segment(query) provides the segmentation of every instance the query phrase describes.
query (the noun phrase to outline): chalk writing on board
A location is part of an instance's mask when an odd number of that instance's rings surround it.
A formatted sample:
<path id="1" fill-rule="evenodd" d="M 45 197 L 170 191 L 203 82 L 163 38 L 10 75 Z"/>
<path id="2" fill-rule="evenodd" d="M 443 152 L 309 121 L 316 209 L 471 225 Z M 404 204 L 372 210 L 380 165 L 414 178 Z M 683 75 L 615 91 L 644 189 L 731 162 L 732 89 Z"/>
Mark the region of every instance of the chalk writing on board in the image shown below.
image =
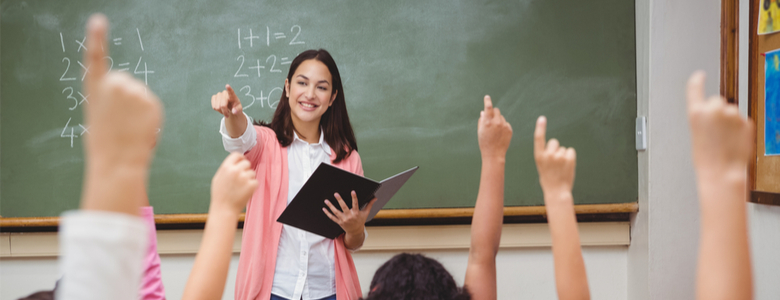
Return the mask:
<path id="1" fill-rule="evenodd" d="M 244 35 L 243 36 L 241 28 L 237 28 L 237 44 L 239 49 L 243 48 L 242 47 L 242 39 L 243 41 L 243 45 L 245 48 L 248 40 L 249 48 L 253 48 L 255 44 L 255 40 L 261 40 L 262 36 L 255 34 L 251 27 L 244 31 Z M 285 32 L 273 32 L 273 39 L 271 38 L 272 34 L 270 30 L 270 26 L 266 26 L 266 33 L 265 35 L 266 47 L 270 47 L 272 40 L 282 40 L 287 39 L 287 36 Z M 301 45 L 306 43 L 299 39 L 300 34 L 302 30 L 301 26 L 297 25 L 293 25 L 290 29 L 290 33 L 294 35 L 288 44 L 289 45 Z"/>
<path id="2" fill-rule="evenodd" d="M 143 71 L 139 71 L 139 67 L 142 60 L 142 57 L 139 57 L 139 59 L 134 71 L 134 74 L 143 74 L 145 83 L 148 87 L 148 74 L 152 74 L 155 72 L 151 70 L 148 70 L 147 64 L 148 63 L 144 62 L 144 66 Z"/>
<path id="3" fill-rule="evenodd" d="M 276 67 L 276 62 L 277 60 L 276 55 L 271 55 L 266 59 L 266 63 L 273 58 L 273 61 L 270 70 L 270 72 L 274 72 L 281 73 L 281 70 L 279 69 L 274 69 L 275 65 Z"/>
<path id="4" fill-rule="evenodd" d="M 87 100 L 88 96 L 89 95 L 85 96 L 80 92 L 77 92 L 81 98 L 81 99 L 78 104 L 79 105 L 83 104 L 85 102 L 90 103 Z"/>
<path id="5" fill-rule="evenodd" d="M 80 136 L 84 134 L 85 133 L 89 133 L 89 130 L 88 132 L 89 127 L 87 126 L 88 127 L 83 126 L 85 125 L 79 124 L 79 127 L 82 129 L 82 133 L 81 131 Z M 159 133 L 159 130 L 158 131 Z"/>
<path id="6" fill-rule="evenodd" d="M 127 61 L 117 62 L 113 57 L 109 56 L 103 57 L 108 63 L 108 71 L 119 71 L 130 72 L 131 62 L 136 62 L 132 74 L 136 75 L 139 79 L 143 79 L 144 83 L 148 86 L 150 79 L 150 75 L 156 73 L 150 67 L 144 56 L 139 53 L 137 62 L 134 57 Z M 85 62 L 65 56 L 61 61 L 64 67 L 64 71 L 59 79 L 60 82 L 79 81 L 83 81 L 87 75 L 93 72 Z M 78 123 L 72 115 L 66 122 L 62 130 L 60 137 L 66 139 L 69 143 L 72 149 L 74 146 L 74 139 L 90 133 L 89 126 Z M 70 83 L 66 83 L 70 85 L 63 88 L 61 94 L 66 101 L 68 111 L 74 111 L 80 106 L 89 104 L 89 95 L 77 90 Z M 67 53 L 68 47 L 73 46 L 75 53 L 79 58 L 83 55 L 82 51 L 86 52 L 90 51 L 87 46 L 87 37 L 74 38 L 68 37 L 60 31 L 59 36 L 60 45 L 63 53 Z M 135 29 L 135 36 L 131 33 L 129 39 L 119 36 L 112 37 L 108 40 L 112 47 L 138 47 L 142 53 L 145 51 L 139 27 Z M 74 40 L 74 43 L 67 46 L 65 41 Z M 134 41 L 137 35 L 138 41 L 137 46 Z M 80 77 L 77 75 L 81 73 Z"/>
<path id="7" fill-rule="evenodd" d="M 292 25 L 288 30 L 271 30 L 271 26 L 266 26 L 250 28 L 236 28 L 235 32 L 230 34 L 236 37 L 236 49 L 240 49 L 240 53 L 234 59 L 234 69 L 230 70 L 232 78 L 236 78 L 241 82 L 235 87 L 242 86 L 237 91 L 237 95 L 241 98 L 244 110 L 252 107 L 264 109 L 276 109 L 283 90 L 281 84 L 284 80 L 284 71 L 284 66 L 292 64 L 292 60 L 302 49 L 300 45 L 305 45 L 303 32 L 301 25 Z M 261 79 L 267 83 L 272 82 L 273 86 L 266 88 L 247 85 L 245 80 L 256 80 Z"/>
<path id="8" fill-rule="evenodd" d="M 276 55 L 272 54 L 267 56 L 264 61 L 261 59 L 256 59 L 248 63 L 252 64 L 247 67 L 247 68 L 252 70 L 256 70 L 257 78 L 262 77 L 262 73 L 261 70 L 266 70 L 270 73 L 282 73 L 282 70 L 277 67 L 280 65 L 284 65 L 292 63 L 289 57 L 285 57 L 278 59 Z M 246 58 L 244 54 L 242 54 L 235 58 L 238 63 L 238 67 L 233 77 L 236 78 L 243 77 L 247 77 L 250 75 L 242 71 L 246 62 Z"/>
<path id="9" fill-rule="evenodd" d="M 282 88 L 280 87 L 276 87 L 270 90 L 267 96 L 264 95 L 264 91 L 260 90 L 260 97 L 254 96 L 251 92 L 251 88 L 249 85 L 245 85 L 238 91 L 242 92 L 247 91 L 242 95 L 248 97 L 252 100 L 248 105 L 244 105 L 242 109 L 247 109 L 256 103 L 259 103 L 260 107 L 266 107 L 274 109 L 277 107 L 279 99 L 273 101 L 272 95 L 276 94 L 277 97 L 281 96 Z"/>
<path id="10" fill-rule="evenodd" d="M 84 44 L 86 40 L 86 35 L 80 42 L 77 40 L 75 40 L 78 45 L 77 53 L 78 52 L 80 52 L 82 48 L 86 51 L 88 50 Z"/>
<path id="11" fill-rule="evenodd" d="M 250 107 L 255 103 L 256 99 L 256 97 L 255 96 L 251 94 L 251 87 L 247 85 L 245 86 L 243 86 L 240 90 L 240 92 L 243 92 L 245 90 L 247 91 L 245 95 L 251 97 L 252 101 L 252 102 L 247 105 L 244 106 L 243 109 L 246 109 Z M 262 105 L 262 100 L 261 102 L 261 107 Z"/>
<path id="12" fill-rule="evenodd" d="M 295 25 L 291 28 L 291 32 L 295 32 L 296 28 L 297 30 L 296 34 L 293 38 L 290 43 L 290 45 L 303 44 L 305 44 L 305 42 L 301 41 L 297 41 L 298 36 L 299 36 L 301 31 L 301 27 L 299 25 Z"/>
<path id="13" fill-rule="evenodd" d="M 256 69 L 258 77 L 262 76 L 261 75 L 261 73 L 260 69 L 265 69 L 265 65 L 261 66 L 259 58 L 258 60 L 257 58 L 256 63 L 257 61 L 256 66 L 250 66 L 249 69 Z"/>
<path id="14" fill-rule="evenodd" d="M 69 91 L 69 93 L 66 97 L 66 99 L 72 99 L 74 103 L 75 104 L 71 107 L 69 107 L 69 110 L 75 110 L 79 104 L 79 102 L 77 98 L 73 97 L 73 88 L 71 87 L 67 87 L 62 91 L 63 95 L 66 91 Z"/>
<path id="15" fill-rule="evenodd" d="M 142 51 L 145 51 L 143 45 L 142 39 L 141 36 L 140 31 L 137 27 L 136 29 L 138 36 L 140 47 Z"/>
<path id="16" fill-rule="evenodd" d="M 85 66 L 80 62 L 82 61 L 77 61 L 77 62 L 81 67 L 83 69 L 81 81 L 83 81 L 88 73 L 89 73 L 89 68 Z"/>
<path id="17" fill-rule="evenodd" d="M 64 41 L 63 34 L 60 31 L 60 38 L 63 54 L 66 50 L 65 51 Z"/>
<path id="18" fill-rule="evenodd" d="M 69 127 L 70 121 L 71 123 L 72 118 L 69 118 L 61 134 L 61 137 L 64 138 L 70 138 L 70 146 L 72 149 L 73 145 L 73 141 L 74 137 L 77 137 L 72 133 L 74 132 L 74 128 L 73 127 Z M 70 130 L 70 134 L 68 135 L 66 135 L 66 133 L 69 128 Z"/>
<path id="19" fill-rule="evenodd" d="M 64 57 L 66 58 L 63 58 L 62 62 L 67 62 L 67 65 L 65 70 L 60 78 L 60 81 L 72 81 L 77 79 L 74 77 L 65 77 L 68 72 L 70 68 L 71 63 L 69 58 L 68 57 Z"/>
<path id="20" fill-rule="evenodd" d="M 129 66 L 130 63 L 128 62 L 126 63 L 121 63 L 117 65 L 120 67 L 125 67 Z M 118 70 L 116 71 L 129 71 L 129 67 L 127 68 L 116 69 Z"/>
<path id="21" fill-rule="evenodd" d="M 275 109 L 277 107 L 281 94 L 283 90 L 281 87 L 276 87 L 272 89 L 271 89 L 265 99 L 268 103 L 268 106 Z M 275 91 L 279 93 L 278 94 L 276 98 L 272 98 L 272 94 L 273 95 Z M 263 94 L 261 90 L 261 101 L 263 98 Z M 271 102 L 272 100 L 270 99 L 276 99 L 275 101 Z"/>
<path id="22" fill-rule="evenodd" d="M 235 74 L 234 77 L 248 77 L 248 75 L 246 74 L 238 74 L 241 72 L 241 68 L 242 68 L 245 61 L 244 55 L 240 55 L 236 58 L 237 62 L 239 59 L 241 62 L 238 69 Z M 258 71 L 258 77 L 260 76 Z"/>

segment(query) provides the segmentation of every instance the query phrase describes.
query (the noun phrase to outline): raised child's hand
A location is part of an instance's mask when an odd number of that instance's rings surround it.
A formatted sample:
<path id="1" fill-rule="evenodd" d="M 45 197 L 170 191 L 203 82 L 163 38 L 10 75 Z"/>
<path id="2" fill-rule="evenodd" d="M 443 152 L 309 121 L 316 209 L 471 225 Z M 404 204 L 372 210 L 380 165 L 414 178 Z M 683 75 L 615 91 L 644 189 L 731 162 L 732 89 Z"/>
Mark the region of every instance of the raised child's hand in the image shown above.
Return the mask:
<path id="1" fill-rule="evenodd" d="M 212 109 L 220 113 L 226 118 L 236 114 L 241 114 L 243 111 L 242 105 L 239 99 L 230 85 L 226 85 L 226 89 L 219 93 L 213 95 L 211 99 Z"/>
<path id="2" fill-rule="evenodd" d="M 211 188 L 211 209 L 227 209 L 228 212 L 239 214 L 244 207 L 257 187 L 257 181 L 255 178 L 255 172 L 250 168 L 250 163 L 243 155 L 236 153 L 231 153 L 223 162 L 212 179 Z"/>
<path id="3" fill-rule="evenodd" d="M 738 106 L 728 104 L 722 97 L 713 96 L 705 100 L 704 92 L 705 72 L 697 71 L 690 77 L 687 89 L 688 111 L 692 140 L 693 161 L 695 166 L 699 171 L 699 176 L 705 176 L 721 174 L 731 174 L 743 176 L 754 147 L 754 126 L 752 122 L 740 116 Z"/>
<path id="4" fill-rule="evenodd" d="M 147 166 L 151 160 L 158 130 L 161 126 L 163 109 L 158 98 L 142 83 L 124 72 L 109 72 L 107 65 L 108 47 L 106 40 L 108 21 L 104 15 L 96 14 L 89 19 L 87 27 L 87 50 L 83 56 L 88 68 L 85 75 L 84 86 L 90 102 L 84 106 L 84 114 L 90 133 L 85 136 L 85 150 L 88 161 L 113 164 L 122 163 Z"/>
<path id="5" fill-rule="evenodd" d="M 546 195 L 551 195 L 557 193 L 571 193 L 573 186 L 575 174 L 576 158 L 576 151 L 572 148 L 561 147 L 556 139 L 552 139 L 546 143 L 546 126 L 547 121 L 544 116 L 540 116 L 537 121 L 534 136 L 534 155 L 542 189 Z"/>
<path id="6" fill-rule="evenodd" d="M 483 159 L 499 159 L 504 160 L 512 137 L 512 127 L 501 114 L 498 108 L 493 108 L 492 102 L 490 96 L 484 96 L 484 110 L 480 112 L 480 117 L 478 123 L 478 140 L 481 154 Z"/>

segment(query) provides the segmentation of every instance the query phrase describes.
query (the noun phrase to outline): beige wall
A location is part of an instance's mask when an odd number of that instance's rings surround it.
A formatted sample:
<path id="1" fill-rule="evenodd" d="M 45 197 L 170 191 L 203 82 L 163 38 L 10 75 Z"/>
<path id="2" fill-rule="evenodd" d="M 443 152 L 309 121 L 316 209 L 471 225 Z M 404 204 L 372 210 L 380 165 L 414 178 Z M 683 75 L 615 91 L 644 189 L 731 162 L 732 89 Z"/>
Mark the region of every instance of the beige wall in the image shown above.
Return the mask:
<path id="1" fill-rule="evenodd" d="M 706 0 L 636 0 L 637 32 L 637 84 L 638 96 L 637 115 L 647 117 L 648 141 L 648 150 L 639 153 L 639 213 L 632 219 L 632 240 L 628 255 L 628 295 L 631 300 L 660 299 L 694 299 L 695 268 L 698 244 L 699 224 L 698 204 L 690 153 L 690 137 L 687 123 L 684 93 L 687 80 L 692 72 L 700 68 L 708 73 L 707 94 L 718 93 L 720 37 L 720 1 Z"/>
<path id="2" fill-rule="evenodd" d="M 675 0 L 637 0 L 637 59 L 638 115 L 648 117 L 648 150 L 639 153 L 639 213 L 633 217 L 631 225 L 632 239 L 627 256 L 628 299 L 636 300 L 653 299 L 694 299 L 696 257 L 698 249 L 699 220 L 695 186 L 690 157 L 690 146 L 685 109 L 684 86 L 690 73 L 699 68 L 708 73 L 707 94 L 718 93 L 720 41 L 720 1 L 698 0 L 683 1 Z M 748 206 L 756 299 L 777 299 L 780 294 L 780 258 L 777 254 L 780 247 L 780 207 L 752 204 Z M 741 110 L 746 116 L 747 106 L 748 20 L 749 0 L 740 0 L 740 91 Z"/>
<path id="3" fill-rule="evenodd" d="M 363 289 L 367 290 L 374 272 L 381 264 L 394 255 L 403 251 L 423 253 L 442 262 L 461 285 L 463 281 L 468 254 L 470 227 L 462 226 L 431 226 L 369 227 L 369 237 L 362 250 L 353 255 Z M 555 291 L 549 233 L 546 224 L 510 224 L 503 227 L 501 248 L 497 258 L 499 299 L 555 299 Z M 56 259 L 57 249 L 56 234 L 2 234 L 4 251 L 0 258 L 0 300 L 14 299 L 37 290 L 50 289 L 59 276 Z M 584 223 L 579 225 L 591 290 L 595 299 L 626 299 L 626 256 L 629 239 L 629 223 Z M 186 283 L 202 233 L 198 230 L 183 231 L 160 231 L 158 235 L 164 285 L 169 299 L 179 299 Z M 233 257 L 224 299 L 233 299 L 233 290 L 238 254 Z M 233 249 L 240 250 L 240 232 Z"/>

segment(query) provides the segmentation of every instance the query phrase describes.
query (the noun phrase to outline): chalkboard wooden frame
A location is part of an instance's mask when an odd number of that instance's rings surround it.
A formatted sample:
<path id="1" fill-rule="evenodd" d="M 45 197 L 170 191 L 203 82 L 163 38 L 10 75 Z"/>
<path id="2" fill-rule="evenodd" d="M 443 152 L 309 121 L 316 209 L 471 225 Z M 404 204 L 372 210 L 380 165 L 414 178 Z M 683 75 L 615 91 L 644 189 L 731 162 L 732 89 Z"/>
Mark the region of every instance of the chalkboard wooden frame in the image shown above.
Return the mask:
<path id="1" fill-rule="evenodd" d="M 375 218 L 380 223 L 404 224 L 404 220 L 417 219 L 429 219 L 434 221 L 430 223 L 440 223 L 435 220 L 451 219 L 455 218 L 468 219 L 472 217 L 474 208 L 444 208 L 440 209 L 393 209 L 380 211 Z M 5 232 L 34 231 L 53 231 L 59 224 L 59 217 L 34 217 L 30 218 L 0 218 L 0 231 Z M 636 213 L 638 209 L 638 202 L 630 203 L 574 205 L 577 216 L 588 215 L 601 215 L 601 218 L 595 216 L 594 220 L 610 220 L 610 215 Z M 155 223 L 159 226 L 185 224 L 189 224 L 195 227 L 202 226 L 207 221 L 207 214 L 162 214 L 155 216 Z M 546 210 L 544 206 L 526 206 L 522 207 L 504 207 L 504 217 L 534 217 L 545 216 Z M 244 222 L 244 214 L 241 214 L 239 221 Z"/>

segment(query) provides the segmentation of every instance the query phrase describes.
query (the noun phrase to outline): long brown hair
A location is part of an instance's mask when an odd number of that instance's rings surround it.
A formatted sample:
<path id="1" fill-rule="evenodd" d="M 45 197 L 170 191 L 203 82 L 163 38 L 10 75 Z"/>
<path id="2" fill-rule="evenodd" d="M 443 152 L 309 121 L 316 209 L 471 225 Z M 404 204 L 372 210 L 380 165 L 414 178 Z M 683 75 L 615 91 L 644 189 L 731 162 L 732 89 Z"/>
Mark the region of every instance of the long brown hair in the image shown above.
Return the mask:
<path id="1" fill-rule="evenodd" d="M 287 77 L 288 82 L 292 83 L 292 77 L 302 62 L 312 59 L 319 61 L 326 65 L 332 77 L 333 83 L 332 93 L 337 93 L 333 103 L 320 118 L 320 126 L 324 134 L 324 139 L 336 153 L 336 158 L 332 163 L 339 163 L 353 152 L 358 150 L 353 130 L 347 112 L 343 87 L 339 71 L 333 58 L 325 49 L 318 50 L 308 50 L 301 53 L 292 61 Z M 290 146 L 294 138 L 294 126 L 292 122 L 291 110 L 286 89 L 282 94 L 271 122 L 255 121 L 255 125 L 270 127 L 276 134 L 278 142 L 284 147 Z"/>

